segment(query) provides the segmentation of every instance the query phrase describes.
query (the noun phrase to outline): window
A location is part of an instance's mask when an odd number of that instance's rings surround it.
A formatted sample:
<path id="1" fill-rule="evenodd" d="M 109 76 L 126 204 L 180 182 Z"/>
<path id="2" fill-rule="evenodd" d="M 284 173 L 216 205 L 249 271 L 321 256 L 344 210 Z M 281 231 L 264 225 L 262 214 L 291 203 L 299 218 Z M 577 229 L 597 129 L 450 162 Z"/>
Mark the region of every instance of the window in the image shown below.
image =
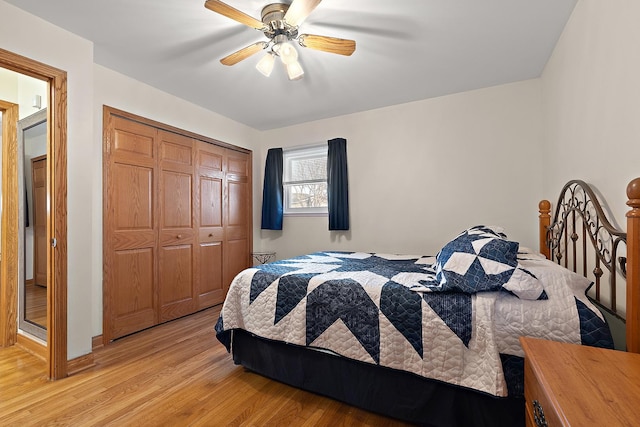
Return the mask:
<path id="1" fill-rule="evenodd" d="M 284 214 L 327 214 L 328 210 L 327 165 L 327 145 L 283 151 Z"/>

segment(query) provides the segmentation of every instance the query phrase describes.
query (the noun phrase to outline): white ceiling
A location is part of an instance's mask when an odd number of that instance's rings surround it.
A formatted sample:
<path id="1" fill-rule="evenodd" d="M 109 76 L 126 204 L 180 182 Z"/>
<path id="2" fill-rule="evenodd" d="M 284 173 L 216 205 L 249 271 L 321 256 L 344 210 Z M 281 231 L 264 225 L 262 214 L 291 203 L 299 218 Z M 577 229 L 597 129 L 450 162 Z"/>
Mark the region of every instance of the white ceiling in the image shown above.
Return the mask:
<path id="1" fill-rule="evenodd" d="M 266 39 L 260 32 L 206 9 L 203 0 L 5 0 L 10 3 L 93 42 L 95 62 L 259 130 L 265 130 L 417 100 L 539 77 L 577 0 L 323 0 L 302 25 L 300 32 L 357 40 L 356 51 L 350 58 L 299 47 L 299 60 L 306 72 L 302 80 L 289 81 L 283 68 L 277 65 L 271 77 L 264 77 L 255 69 L 260 53 L 231 67 L 223 66 L 218 60 L 243 47 Z M 268 0 L 227 0 L 228 4 L 258 19 Z"/>

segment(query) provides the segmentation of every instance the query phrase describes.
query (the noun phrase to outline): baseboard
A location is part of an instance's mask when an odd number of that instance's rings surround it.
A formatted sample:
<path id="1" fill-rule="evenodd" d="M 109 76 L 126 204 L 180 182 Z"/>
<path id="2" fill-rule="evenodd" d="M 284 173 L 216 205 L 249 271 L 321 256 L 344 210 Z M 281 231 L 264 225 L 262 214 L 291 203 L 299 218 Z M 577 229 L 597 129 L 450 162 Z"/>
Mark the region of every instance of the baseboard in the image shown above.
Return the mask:
<path id="1" fill-rule="evenodd" d="M 95 366 L 94 358 L 93 353 L 90 353 L 67 361 L 67 372 L 69 376 L 70 376 Z"/>
<path id="2" fill-rule="evenodd" d="M 95 351 L 95 350 L 104 346 L 103 337 L 102 335 L 99 335 L 92 338 L 92 350 Z"/>
<path id="3" fill-rule="evenodd" d="M 92 337 L 92 353 L 67 361 L 67 367 L 68 375 L 72 375 L 92 367 L 96 365 L 94 358 L 93 351 L 102 347 L 103 347 L 103 340 L 102 335 Z"/>
<path id="4" fill-rule="evenodd" d="M 37 357 L 46 362 L 47 360 L 47 346 L 29 337 L 19 333 L 17 337 L 16 345 L 23 349 L 29 353 Z"/>

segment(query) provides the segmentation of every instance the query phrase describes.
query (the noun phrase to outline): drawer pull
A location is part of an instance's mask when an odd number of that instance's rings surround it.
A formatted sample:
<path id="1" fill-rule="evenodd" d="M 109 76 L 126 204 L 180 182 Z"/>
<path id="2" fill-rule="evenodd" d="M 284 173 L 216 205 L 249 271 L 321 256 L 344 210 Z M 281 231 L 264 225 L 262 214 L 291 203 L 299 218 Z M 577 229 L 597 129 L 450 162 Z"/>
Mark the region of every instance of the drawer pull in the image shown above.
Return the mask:
<path id="1" fill-rule="evenodd" d="M 178 234 L 176 237 L 178 239 L 180 239 L 184 236 L 182 234 Z"/>
<path id="2" fill-rule="evenodd" d="M 533 403 L 534 420 L 537 427 L 548 427 L 545 417 L 543 409 L 541 405 L 538 400 L 534 400 Z"/>

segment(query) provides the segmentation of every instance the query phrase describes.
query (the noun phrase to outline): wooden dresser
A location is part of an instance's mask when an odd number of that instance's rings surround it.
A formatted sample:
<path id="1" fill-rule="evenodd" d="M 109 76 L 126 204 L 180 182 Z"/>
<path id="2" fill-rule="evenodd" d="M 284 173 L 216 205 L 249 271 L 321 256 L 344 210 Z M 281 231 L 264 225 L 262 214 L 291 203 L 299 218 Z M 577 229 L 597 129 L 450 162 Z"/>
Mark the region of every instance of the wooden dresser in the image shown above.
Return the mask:
<path id="1" fill-rule="evenodd" d="M 520 341 L 525 353 L 525 390 L 527 427 L 542 426 L 640 426 L 640 354 L 636 354 L 544 340 L 521 337 Z"/>

